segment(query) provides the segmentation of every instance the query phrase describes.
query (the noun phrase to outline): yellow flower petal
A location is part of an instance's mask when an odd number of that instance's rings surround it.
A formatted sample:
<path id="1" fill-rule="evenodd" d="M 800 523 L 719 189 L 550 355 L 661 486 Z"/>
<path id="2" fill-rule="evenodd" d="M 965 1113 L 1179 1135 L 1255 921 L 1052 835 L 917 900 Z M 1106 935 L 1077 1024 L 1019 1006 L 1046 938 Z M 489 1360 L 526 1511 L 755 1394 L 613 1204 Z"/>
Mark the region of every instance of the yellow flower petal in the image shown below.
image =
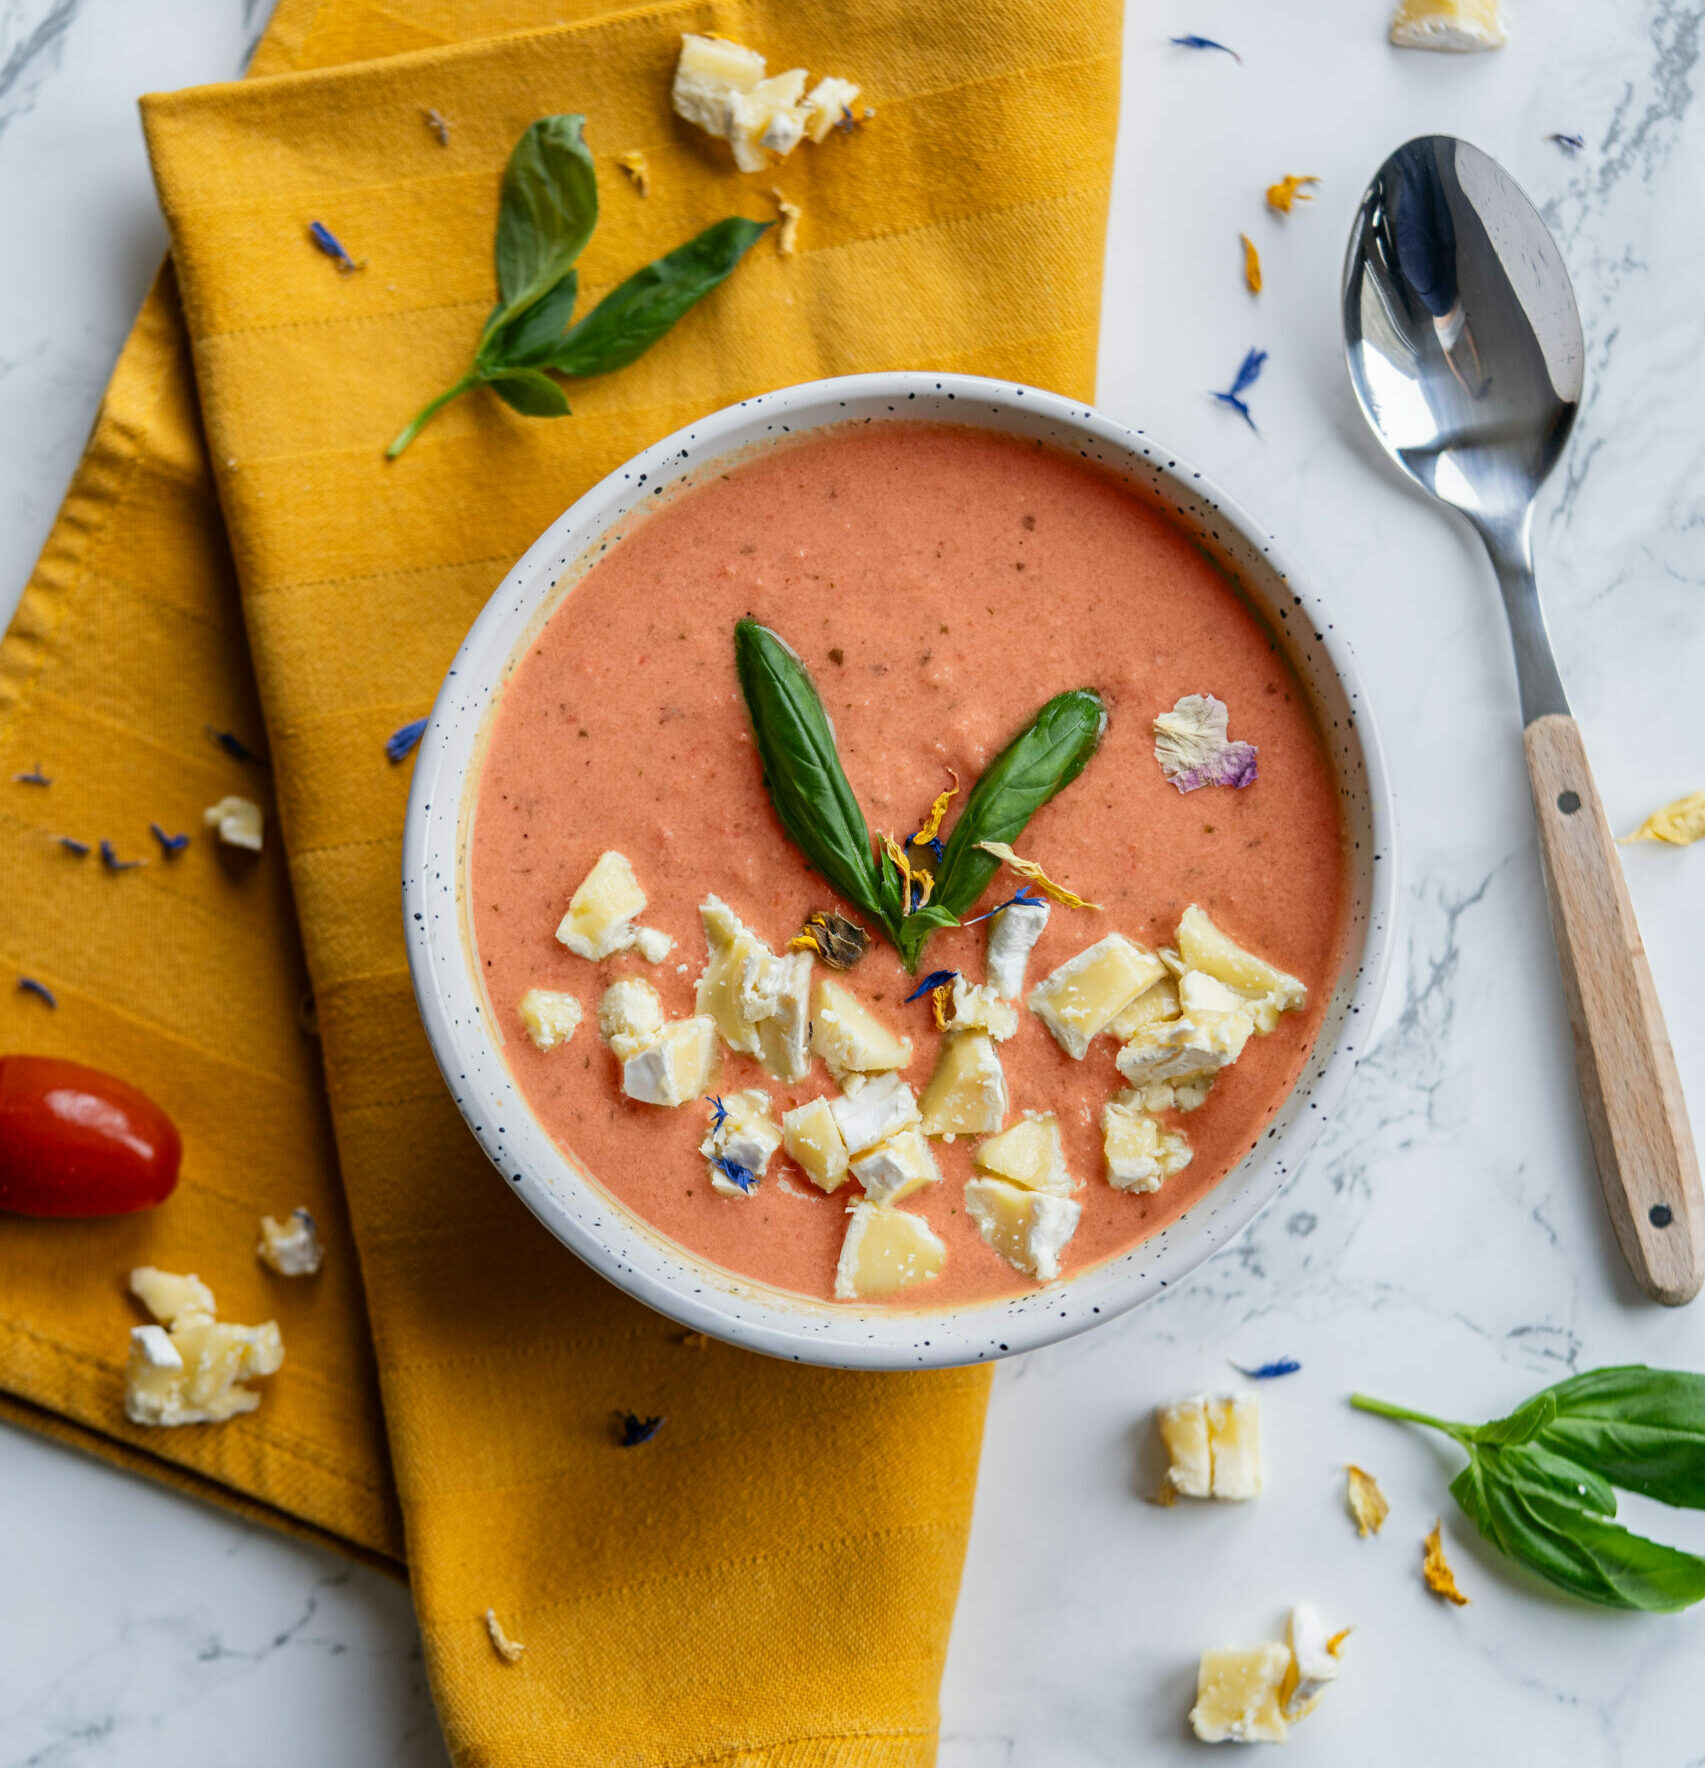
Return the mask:
<path id="1" fill-rule="evenodd" d="M 1011 869 L 1035 884 L 1043 893 L 1064 906 L 1099 910 L 1100 906 L 1089 902 L 1048 879 L 1040 865 L 1017 855 L 1008 844 L 996 841 L 984 841 L 976 844 L 979 849 L 994 856 Z"/>
<path id="2" fill-rule="evenodd" d="M 644 197 L 649 194 L 651 172 L 644 152 L 634 150 L 619 155 L 618 164 L 631 180 L 639 196 Z"/>
<path id="3" fill-rule="evenodd" d="M 1321 182 L 1319 177 L 1311 175 L 1287 175 L 1277 183 L 1268 187 L 1266 191 L 1266 201 L 1273 210 L 1287 214 L 1291 212 L 1295 202 L 1313 200 L 1313 193 L 1303 187 Z"/>
<path id="4" fill-rule="evenodd" d="M 493 1609 L 489 1608 L 485 1612 L 485 1623 L 495 1651 L 506 1664 L 515 1664 L 523 1654 L 525 1647 L 519 1642 L 508 1637 L 501 1626 Z"/>
<path id="5" fill-rule="evenodd" d="M 1371 1533 L 1377 1535 L 1389 1514 L 1390 1506 L 1376 1480 L 1369 1474 L 1351 1463 L 1347 1468 L 1347 1499 L 1350 1512 L 1357 1525 L 1359 1536 L 1366 1537 Z"/>
<path id="6" fill-rule="evenodd" d="M 793 255 L 796 250 L 800 223 L 804 211 L 800 206 L 788 200 L 779 188 L 771 187 L 771 194 L 778 206 L 780 223 L 777 234 L 777 250 L 780 255 Z"/>
<path id="7" fill-rule="evenodd" d="M 1445 1557 L 1442 1540 L 1442 1524 L 1436 1521 L 1424 1544 L 1423 1577 L 1429 1589 L 1451 1603 L 1460 1606 L 1467 1605 L 1470 1599 L 1458 1590 L 1453 1572 Z"/>
<path id="8" fill-rule="evenodd" d="M 1700 790 L 1674 801 L 1651 814 L 1641 826 L 1628 837 L 1622 838 L 1627 842 L 1653 840 L 1676 845 L 1687 845 L 1705 837 L 1705 790 Z"/>
<path id="9" fill-rule="evenodd" d="M 954 782 L 952 786 L 938 795 L 923 823 L 910 839 L 907 845 L 922 845 L 937 837 L 948 804 L 959 791 L 958 775 L 950 769 Z"/>
<path id="10" fill-rule="evenodd" d="M 1244 250 L 1244 271 L 1247 289 L 1253 294 L 1260 294 L 1263 284 L 1262 271 L 1258 250 L 1247 234 L 1239 234 Z"/>

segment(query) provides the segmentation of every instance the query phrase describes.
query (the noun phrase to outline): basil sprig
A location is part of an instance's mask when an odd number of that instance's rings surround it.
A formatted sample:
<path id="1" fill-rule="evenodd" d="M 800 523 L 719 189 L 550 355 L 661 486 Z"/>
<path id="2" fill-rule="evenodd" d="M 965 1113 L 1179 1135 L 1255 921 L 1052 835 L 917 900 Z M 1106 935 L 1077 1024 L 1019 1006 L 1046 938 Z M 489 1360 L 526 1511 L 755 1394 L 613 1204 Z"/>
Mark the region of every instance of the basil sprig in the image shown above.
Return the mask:
<path id="1" fill-rule="evenodd" d="M 915 906 L 903 870 L 887 852 L 876 855 L 867 823 L 839 761 L 833 727 L 802 660 L 776 633 L 749 618 L 735 626 L 736 665 L 770 797 L 785 830 L 815 869 L 846 899 L 878 923 L 914 974 L 930 933 L 958 924 L 991 880 L 999 861 L 975 848 L 980 840 L 1014 841 L 1037 810 L 1080 774 L 1098 745 L 1108 719 L 1104 704 L 1092 690 L 1075 690 L 1053 698 L 984 771 L 952 828 L 928 902 Z"/>
<path id="2" fill-rule="evenodd" d="M 578 294 L 576 262 L 598 223 L 596 168 L 583 136 L 582 115 L 544 117 L 527 128 L 512 153 L 503 178 L 495 245 L 499 298 L 487 319 L 467 374 L 424 407 L 391 444 L 386 455 L 395 459 L 439 410 L 464 393 L 485 385 L 524 416 L 556 417 L 570 414 L 569 401 L 553 374 L 580 379 L 626 367 L 668 331 L 678 319 L 729 275 L 747 250 L 773 223 L 727 218 L 625 280 L 579 322 L 570 324 Z"/>
<path id="3" fill-rule="evenodd" d="M 1630 1532 L 1611 1520 L 1617 1513 L 1615 1486 L 1679 1507 L 1705 1508 L 1705 1376 L 1633 1365 L 1594 1370 L 1542 1391 L 1507 1417 L 1478 1427 L 1449 1422 L 1357 1394 L 1350 1403 L 1361 1410 L 1425 1425 L 1451 1436 L 1469 1454 L 1468 1464 L 1450 1485 L 1451 1494 L 1489 1542 L 1569 1594 L 1604 1605 L 1653 1612 L 1675 1612 L 1705 1598 L 1705 1560 Z"/>

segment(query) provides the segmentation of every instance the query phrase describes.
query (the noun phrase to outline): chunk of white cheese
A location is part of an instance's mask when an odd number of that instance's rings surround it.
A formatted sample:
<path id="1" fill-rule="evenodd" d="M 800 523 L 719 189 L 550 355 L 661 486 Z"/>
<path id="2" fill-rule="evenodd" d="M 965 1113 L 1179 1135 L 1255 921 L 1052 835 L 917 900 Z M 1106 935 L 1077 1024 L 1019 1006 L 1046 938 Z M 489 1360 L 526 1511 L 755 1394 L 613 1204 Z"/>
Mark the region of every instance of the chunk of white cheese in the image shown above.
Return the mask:
<path id="1" fill-rule="evenodd" d="M 1503 47 L 1509 40 L 1501 0 L 1400 0 L 1390 25 L 1390 40 L 1395 46 L 1458 53 L 1487 51 Z"/>
<path id="2" fill-rule="evenodd" d="M 1338 1678 L 1340 1668 L 1339 1651 L 1345 1634 L 1329 1636 L 1316 1610 L 1309 1603 L 1297 1603 L 1291 1611 L 1288 1628 L 1291 1661 L 1281 1691 L 1281 1707 L 1286 1721 L 1295 1722 L 1311 1712 L 1327 1684 Z"/>
<path id="3" fill-rule="evenodd" d="M 186 1318 L 197 1317 L 213 1318 L 217 1312 L 213 1293 L 195 1274 L 177 1275 L 149 1265 L 133 1269 L 129 1276 L 129 1290 L 159 1322 L 169 1327 Z"/>
<path id="4" fill-rule="evenodd" d="M 1129 1092 L 1110 1101 L 1103 1109 L 1102 1124 L 1108 1183 L 1115 1188 L 1130 1192 L 1146 1193 L 1159 1189 L 1164 1180 L 1174 1176 L 1188 1165 L 1194 1156 L 1185 1138 L 1177 1132 L 1164 1130 Z"/>
<path id="5" fill-rule="evenodd" d="M 763 1177 L 771 1157 L 782 1144 L 783 1132 L 770 1115 L 770 1096 L 758 1088 L 729 1094 L 718 1101 L 721 1113 L 700 1143 L 700 1152 L 708 1159 L 711 1188 L 724 1195 L 744 1197 L 751 1194 L 718 1161 L 743 1169 L 755 1180 Z"/>
<path id="6" fill-rule="evenodd" d="M 158 1324 L 149 1324 L 131 1328 L 131 1355 L 149 1369 L 181 1371 L 184 1366 L 182 1357 L 172 1342 L 166 1329 Z"/>
<path id="7" fill-rule="evenodd" d="M 873 1078 L 855 1092 L 849 1092 L 831 1102 L 831 1110 L 849 1155 L 855 1156 L 920 1121 L 920 1116 L 913 1092 L 897 1072 L 889 1072 Z"/>
<path id="8" fill-rule="evenodd" d="M 1150 1024 L 1178 1017 L 1180 1009 L 1176 977 L 1165 973 L 1159 980 L 1140 994 L 1109 1023 L 1106 1031 L 1121 1042 L 1128 1040 Z"/>
<path id="9" fill-rule="evenodd" d="M 946 1029 L 950 1032 L 982 1030 L 997 1042 L 1005 1041 L 1017 1033 L 1020 1011 L 1013 1001 L 1003 998 L 991 984 L 970 984 L 956 976 L 951 987 Z"/>
<path id="10" fill-rule="evenodd" d="M 313 1215 L 305 1208 L 296 1208 L 283 1222 L 266 1214 L 261 1219 L 261 1238 L 257 1246 L 257 1255 L 263 1263 L 280 1275 L 292 1277 L 316 1274 L 323 1264 L 324 1251 Z"/>
<path id="11" fill-rule="evenodd" d="M 1124 1044 L 1116 1059 L 1120 1073 L 1136 1086 L 1208 1076 L 1235 1062 L 1255 1029 L 1247 1001 L 1215 978 L 1203 972 L 1188 969 L 1179 981 L 1180 1017 L 1174 1020 L 1156 1021 L 1142 1028 Z"/>
<path id="12" fill-rule="evenodd" d="M 1256 1029 L 1264 1035 L 1271 1032 L 1282 1012 L 1303 1008 L 1309 995 L 1306 986 L 1297 978 L 1282 971 L 1231 941 L 1197 905 L 1187 907 L 1177 929 L 1178 951 L 1187 969 L 1211 976 L 1241 997 L 1246 1004 Z"/>
<path id="13" fill-rule="evenodd" d="M 626 857 L 615 850 L 604 851 L 571 896 L 569 906 L 556 931 L 556 939 L 575 954 L 598 962 L 638 943 L 634 920 L 648 902 Z"/>
<path id="14" fill-rule="evenodd" d="M 661 1033 L 664 1025 L 664 1014 L 660 996 L 650 982 L 640 977 L 624 977 L 609 985 L 601 996 L 598 1013 L 600 1031 L 616 1057 L 625 1063 L 650 1046 Z"/>
<path id="15" fill-rule="evenodd" d="M 850 115 L 851 107 L 860 94 L 861 88 L 850 81 L 830 76 L 821 79 L 805 99 L 805 129 L 813 143 L 820 144 L 826 141 L 830 133 Z"/>
<path id="16" fill-rule="evenodd" d="M 736 96 L 753 90 L 765 77 L 766 63 L 763 55 L 725 38 L 684 32 L 671 93 L 671 104 L 676 114 L 719 139 L 728 139 L 734 125 L 733 102 Z"/>
<path id="17" fill-rule="evenodd" d="M 228 795 L 204 811 L 204 824 L 215 829 L 219 840 L 224 844 L 255 852 L 261 851 L 263 846 L 264 816 L 261 808 L 249 799 L 234 795 Z"/>
<path id="18" fill-rule="evenodd" d="M 1290 1663 L 1290 1652 L 1283 1644 L 1271 1643 L 1252 1648 L 1204 1651 L 1199 1665 L 1197 1699 L 1189 1715 L 1194 1734 L 1204 1742 L 1285 1742 L 1289 1728 L 1280 1707 L 1280 1690 Z"/>
<path id="19" fill-rule="evenodd" d="M 926 1185 L 940 1182 L 941 1177 L 926 1139 L 919 1128 L 914 1125 L 898 1132 L 867 1151 L 851 1158 L 851 1170 L 872 1203 L 894 1204 Z"/>
<path id="20" fill-rule="evenodd" d="M 903 1210 L 861 1201 L 850 1210 L 847 1231 L 837 1266 L 834 1294 L 839 1301 L 883 1296 L 936 1278 L 946 1262 L 946 1248 L 922 1218 Z"/>
<path id="21" fill-rule="evenodd" d="M 989 983 L 1002 998 L 1016 1001 L 1022 994 L 1028 959 L 1049 920 L 1051 906 L 1045 901 L 1010 904 L 996 912 L 989 921 L 986 958 L 986 972 Z"/>
<path id="22" fill-rule="evenodd" d="M 634 929 L 634 947 L 645 961 L 654 964 L 660 964 L 674 947 L 674 941 L 669 935 L 657 929 L 640 926 Z"/>
<path id="23" fill-rule="evenodd" d="M 972 1159 L 979 1171 L 1032 1190 L 1067 1195 L 1076 1187 L 1068 1169 L 1058 1119 L 1053 1113 L 1026 1112 L 1019 1122 L 979 1144 Z"/>
<path id="24" fill-rule="evenodd" d="M 933 1136 L 986 1133 L 1001 1130 L 1008 1102 L 1004 1072 L 990 1035 L 982 1031 L 953 1032 L 942 1042 L 935 1070 L 918 1103 L 925 1134 Z"/>
<path id="25" fill-rule="evenodd" d="M 749 91 L 735 95 L 731 104 L 731 126 L 728 136 L 738 168 L 744 172 L 762 171 L 773 157 L 786 157 L 804 136 L 807 115 L 801 103 L 808 77 L 806 70 L 796 68 L 762 80 Z"/>
<path id="26" fill-rule="evenodd" d="M 707 1016 L 700 1015 L 666 1024 L 651 1043 L 623 1062 L 623 1092 L 637 1101 L 674 1108 L 706 1092 L 712 1084 L 717 1068 L 717 1037 L 714 1022 Z"/>
<path id="27" fill-rule="evenodd" d="M 1171 1459 L 1166 1481 L 1170 1494 L 1235 1501 L 1251 1500 L 1261 1493 L 1263 1478 L 1258 1403 L 1252 1394 L 1217 1397 L 1198 1396 L 1159 1408 L 1157 1416 L 1160 1432 Z"/>
<path id="28" fill-rule="evenodd" d="M 1111 933 L 1060 966 L 1031 992 L 1027 1001 L 1068 1055 L 1081 1060 L 1094 1037 L 1106 1029 L 1128 1004 L 1166 974 L 1161 960 L 1152 952 L 1118 933 Z"/>
<path id="29" fill-rule="evenodd" d="M 1059 1255 L 1074 1234 L 1081 1214 L 1080 1206 L 1072 1200 L 1048 1192 L 1034 1191 L 1002 1179 L 980 1178 L 967 1181 L 964 1188 L 966 1208 L 986 1243 L 1016 1269 L 1042 1282 L 1054 1281 L 1060 1274 Z"/>
<path id="30" fill-rule="evenodd" d="M 819 1097 L 783 1114 L 782 1125 L 786 1152 L 821 1191 L 832 1192 L 843 1182 L 847 1174 L 849 1161 L 848 1151 L 836 1123 L 829 1100 Z"/>
<path id="31" fill-rule="evenodd" d="M 527 990 L 518 1002 L 517 1012 L 530 1039 L 539 1050 L 548 1051 L 571 1040 L 581 1020 L 582 1008 L 579 999 L 572 994 L 534 987 Z"/>
<path id="32" fill-rule="evenodd" d="M 707 963 L 697 985 L 697 1011 L 712 1017 L 724 1042 L 737 1051 L 755 1056 L 774 1077 L 791 1085 L 803 1079 L 809 1065 L 812 956 L 806 951 L 777 954 L 721 900 L 712 895 L 699 907 L 707 944 Z"/>
<path id="33" fill-rule="evenodd" d="M 911 1061 L 912 1042 L 891 1032 L 843 985 L 825 976 L 816 985 L 815 1009 L 812 1019 L 811 1048 L 822 1058 L 837 1081 L 844 1086 L 849 1074 L 875 1074 L 905 1067 Z"/>

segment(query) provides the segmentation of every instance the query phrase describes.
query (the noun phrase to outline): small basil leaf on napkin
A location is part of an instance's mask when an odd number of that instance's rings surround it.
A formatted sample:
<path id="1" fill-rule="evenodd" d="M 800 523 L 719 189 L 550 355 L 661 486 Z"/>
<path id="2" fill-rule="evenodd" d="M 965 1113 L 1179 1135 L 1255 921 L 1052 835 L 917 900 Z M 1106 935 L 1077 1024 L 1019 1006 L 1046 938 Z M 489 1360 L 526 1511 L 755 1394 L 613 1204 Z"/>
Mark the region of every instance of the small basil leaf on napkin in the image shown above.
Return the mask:
<path id="1" fill-rule="evenodd" d="M 1041 708 L 1029 726 L 1007 745 L 980 777 L 953 826 L 936 877 L 932 905 L 959 917 L 974 904 L 998 869 L 1000 861 L 977 846 L 986 840 L 1014 844 L 1035 812 L 1078 776 L 1096 751 L 1107 724 L 1106 706 L 1095 691 L 1081 688 L 1058 695 Z"/>
<path id="2" fill-rule="evenodd" d="M 747 618 L 735 626 L 735 660 L 770 798 L 784 829 L 812 866 L 848 901 L 891 927 L 866 821 L 840 763 L 832 725 L 802 660 L 775 632 Z"/>
<path id="3" fill-rule="evenodd" d="M 1705 1508 L 1705 1376 L 1634 1365 L 1589 1372 L 1544 1390 L 1505 1418 L 1479 1427 L 1447 1421 L 1357 1394 L 1350 1403 L 1361 1410 L 1429 1426 L 1453 1437 L 1470 1458 L 1449 1489 L 1492 1545 L 1569 1594 L 1604 1605 L 1654 1612 L 1672 1612 L 1705 1599 L 1705 1559 L 1633 1534 L 1616 1523 L 1616 1485 L 1677 1506 Z"/>
<path id="4" fill-rule="evenodd" d="M 490 377 L 487 383 L 510 407 L 523 415 L 539 417 L 557 417 L 571 414 L 569 403 L 560 386 L 540 370 L 522 368 Z"/>
<path id="5" fill-rule="evenodd" d="M 511 321 L 556 288 L 582 253 L 598 221 L 598 204 L 595 165 L 584 140 L 584 117 L 577 114 L 540 118 L 525 131 L 512 152 L 503 179 L 495 246 L 496 269 L 501 299 L 495 323 Z"/>
<path id="6" fill-rule="evenodd" d="M 387 459 L 401 454 L 439 409 L 482 384 L 523 415 L 554 418 L 571 414 L 568 399 L 549 374 L 593 375 L 625 367 L 665 334 L 677 319 L 727 277 L 747 250 L 772 224 L 727 218 L 621 283 L 578 324 L 571 324 L 579 286 L 575 264 L 597 224 L 598 212 L 595 166 L 584 140 L 584 117 L 568 115 L 543 118 L 530 126 L 513 149 L 503 177 L 494 256 L 500 297 L 485 321 L 469 372 L 423 408 L 388 446 Z"/>
<path id="7" fill-rule="evenodd" d="M 695 238 L 629 277 L 570 329 L 551 356 L 549 366 L 564 375 L 582 377 L 603 374 L 629 365 L 734 270 L 744 253 L 773 225 L 732 217 L 715 224 Z"/>

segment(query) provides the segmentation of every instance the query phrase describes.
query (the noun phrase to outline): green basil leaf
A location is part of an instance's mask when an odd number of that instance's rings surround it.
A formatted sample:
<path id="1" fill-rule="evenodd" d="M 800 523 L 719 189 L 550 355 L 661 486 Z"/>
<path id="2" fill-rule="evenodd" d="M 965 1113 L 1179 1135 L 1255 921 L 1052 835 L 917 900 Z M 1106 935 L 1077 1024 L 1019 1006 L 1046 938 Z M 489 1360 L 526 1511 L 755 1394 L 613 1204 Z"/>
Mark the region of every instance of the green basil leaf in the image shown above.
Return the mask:
<path id="1" fill-rule="evenodd" d="M 1475 1428 L 1467 1434 L 1473 1443 L 1492 1445 L 1527 1443 L 1556 1416 L 1556 1401 L 1549 1392 L 1541 1392 L 1507 1417 Z"/>
<path id="2" fill-rule="evenodd" d="M 857 907 L 892 930 L 898 923 L 886 911 L 868 826 L 839 761 L 832 724 L 801 659 L 779 636 L 754 620 L 744 618 L 735 627 L 736 666 L 771 802 L 788 836 L 833 889 Z"/>
<path id="3" fill-rule="evenodd" d="M 903 916 L 900 922 L 896 944 L 906 969 L 914 974 L 918 966 L 924 944 L 933 932 L 959 925 L 959 919 L 939 904 L 932 901 L 921 908 Z"/>
<path id="4" fill-rule="evenodd" d="M 953 827 L 937 871 L 932 903 L 961 918 L 977 901 L 1001 862 L 977 848 L 981 841 L 1015 844 L 1033 814 L 1078 776 L 1096 751 L 1107 724 L 1106 706 L 1092 689 L 1079 689 L 1058 695 L 1041 708 L 1032 723 L 1006 746 L 977 781 Z"/>
<path id="5" fill-rule="evenodd" d="M 512 320 L 556 288 L 583 250 L 597 224 L 598 206 L 595 165 L 583 138 L 584 116 L 562 115 L 539 119 L 526 130 L 513 150 L 503 177 L 495 246 L 496 267 L 503 321 Z"/>
<path id="6" fill-rule="evenodd" d="M 688 243 L 653 262 L 618 286 L 570 330 L 550 358 L 549 365 L 565 375 L 583 377 L 607 373 L 631 363 L 669 330 L 692 307 L 731 273 L 747 250 L 774 223 L 756 223 L 736 217 L 720 221 Z"/>
<path id="7" fill-rule="evenodd" d="M 524 415 L 535 417 L 558 417 L 571 414 L 569 403 L 560 386 L 541 371 L 533 369 L 518 369 L 488 378 L 487 383 L 511 408 Z"/>
<path id="8" fill-rule="evenodd" d="M 538 367 L 548 362 L 569 324 L 578 294 L 578 272 L 571 268 L 558 284 L 520 315 L 503 323 L 483 337 L 476 354 L 476 363 L 483 369 Z"/>
<path id="9" fill-rule="evenodd" d="M 1556 1419 L 1546 1426 L 1539 1440 L 1596 1471 L 1616 1485 L 1678 1507 L 1705 1508 L 1705 1375 L 1635 1366 L 1611 1367 L 1576 1377 L 1547 1390 L 1557 1407 Z"/>
<path id="10" fill-rule="evenodd" d="M 1501 1476 L 1511 1484 L 1547 1492 L 1557 1500 L 1606 1518 L 1617 1516 L 1617 1500 L 1611 1484 L 1595 1472 L 1534 1440 L 1509 1447 L 1480 1450 L 1481 1455 L 1493 1458 Z"/>

